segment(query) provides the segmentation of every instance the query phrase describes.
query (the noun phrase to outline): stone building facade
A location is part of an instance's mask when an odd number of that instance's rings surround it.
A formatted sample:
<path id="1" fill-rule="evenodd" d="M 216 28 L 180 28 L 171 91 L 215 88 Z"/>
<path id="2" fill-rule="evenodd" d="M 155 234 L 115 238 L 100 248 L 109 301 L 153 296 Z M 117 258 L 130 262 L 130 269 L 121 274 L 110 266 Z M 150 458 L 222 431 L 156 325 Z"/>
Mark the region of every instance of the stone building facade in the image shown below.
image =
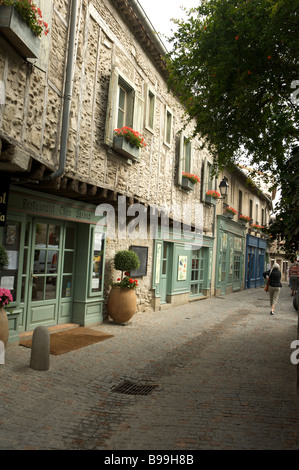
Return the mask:
<path id="1" fill-rule="evenodd" d="M 143 275 L 139 278 L 138 310 L 157 309 L 161 304 L 184 302 L 189 299 L 192 252 L 186 243 L 191 241 L 180 226 L 184 208 L 188 208 L 188 224 L 194 229 L 198 216 L 204 228 L 199 240 L 207 248 L 204 263 L 210 265 L 213 253 L 212 208 L 202 202 L 202 184 L 198 183 L 191 189 L 185 185 L 184 171 L 200 175 L 205 161 L 210 160 L 209 155 L 199 149 L 200 141 L 188 139 L 192 132 L 192 123 L 184 127 L 184 108 L 175 96 L 168 92 L 163 54 L 165 50 L 137 3 L 133 1 L 59 0 L 48 2 L 40 0 L 38 4 L 45 13 L 50 33 L 39 40 L 38 57 L 29 57 L 0 28 L 0 78 L 3 98 L 0 115 L 0 166 L 2 191 L 9 181 L 7 214 L 1 228 L 1 241 L 9 253 L 9 266 L 1 275 L 1 284 L 13 290 L 13 314 L 18 315 L 19 331 L 31 329 L 40 324 L 49 325 L 71 321 L 85 325 L 102 321 L 105 314 L 105 303 L 109 279 L 118 277 L 112 266 L 113 255 L 118 250 L 136 246 L 143 254 Z M 146 144 L 136 155 L 116 146 L 113 129 L 126 125 L 143 134 Z M 138 205 L 146 212 L 146 231 L 125 232 L 134 219 L 134 211 Z M 106 207 L 115 215 L 115 237 L 110 236 Z M 201 286 L 200 295 L 210 293 L 211 277 L 209 272 Z M 180 271 L 179 262 L 184 263 L 187 272 Z M 118 230 L 125 215 L 125 226 Z M 160 223 L 165 214 L 167 224 Z M 153 230 L 150 213 L 155 221 Z"/>
<path id="2" fill-rule="evenodd" d="M 36 0 L 49 26 L 49 34 L 41 37 L 29 52 L 0 24 L 0 198 L 6 196 L 6 205 L 1 214 L 0 241 L 9 253 L 9 265 L 0 275 L 1 285 L 12 290 L 14 300 L 10 323 L 12 332 L 30 330 L 41 324 L 48 326 L 68 322 L 86 325 L 104 321 L 109 280 L 118 278 L 111 262 L 116 251 L 133 247 L 141 256 L 142 264 L 138 277 L 138 311 L 154 310 L 212 295 L 217 291 L 213 272 L 220 269 L 217 261 L 217 223 L 215 205 L 205 192 L 217 188 L 217 183 L 210 178 L 211 157 L 204 151 L 198 138 L 192 138 L 193 124 L 186 122 L 183 104 L 168 90 L 164 57 L 166 50 L 140 6 L 136 0 Z M 124 147 L 115 138 L 115 128 L 129 126 L 143 135 L 146 145 L 138 150 Z M 193 185 L 183 176 L 183 172 L 199 175 L 200 182 Z M 237 288 L 245 287 L 242 277 Z M 245 246 L 242 241 L 241 251 L 245 257 Z"/>
<path id="3" fill-rule="evenodd" d="M 217 255 L 215 267 L 215 292 L 220 295 L 245 288 L 255 288 L 264 285 L 263 273 L 269 261 L 269 241 L 262 228 L 268 226 L 272 207 L 272 199 L 270 194 L 261 190 L 257 185 L 238 165 L 232 169 L 225 169 L 219 176 L 227 182 L 228 186 L 227 197 L 218 204 L 216 212 L 217 224 Z M 243 216 L 247 217 L 246 221 Z"/>

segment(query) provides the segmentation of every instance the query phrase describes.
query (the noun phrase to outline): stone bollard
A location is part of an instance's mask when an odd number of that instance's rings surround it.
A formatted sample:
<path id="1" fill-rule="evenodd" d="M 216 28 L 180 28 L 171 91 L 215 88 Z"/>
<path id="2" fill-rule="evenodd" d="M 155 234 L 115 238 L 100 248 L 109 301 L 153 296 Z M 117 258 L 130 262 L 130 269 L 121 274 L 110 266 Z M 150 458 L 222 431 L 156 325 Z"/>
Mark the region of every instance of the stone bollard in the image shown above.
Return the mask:
<path id="1" fill-rule="evenodd" d="M 30 363 L 30 368 L 37 370 L 44 371 L 49 369 L 50 355 L 50 336 L 48 328 L 40 326 L 35 329 L 33 334 L 32 343 Z"/>

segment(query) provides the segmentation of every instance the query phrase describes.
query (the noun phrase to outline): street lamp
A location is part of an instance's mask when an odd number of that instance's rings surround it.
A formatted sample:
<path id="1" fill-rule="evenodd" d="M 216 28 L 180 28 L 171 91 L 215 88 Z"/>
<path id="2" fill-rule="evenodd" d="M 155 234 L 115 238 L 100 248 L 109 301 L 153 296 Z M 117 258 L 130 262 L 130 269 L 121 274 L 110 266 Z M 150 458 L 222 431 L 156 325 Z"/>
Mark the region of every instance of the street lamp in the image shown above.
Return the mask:
<path id="1" fill-rule="evenodd" d="M 223 178 L 219 185 L 220 195 L 221 193 L 221 198 L 218 199 L 225 199 L 227 196 L 228 189 L 229 187 L 227 182 L 225 178 Z"/>

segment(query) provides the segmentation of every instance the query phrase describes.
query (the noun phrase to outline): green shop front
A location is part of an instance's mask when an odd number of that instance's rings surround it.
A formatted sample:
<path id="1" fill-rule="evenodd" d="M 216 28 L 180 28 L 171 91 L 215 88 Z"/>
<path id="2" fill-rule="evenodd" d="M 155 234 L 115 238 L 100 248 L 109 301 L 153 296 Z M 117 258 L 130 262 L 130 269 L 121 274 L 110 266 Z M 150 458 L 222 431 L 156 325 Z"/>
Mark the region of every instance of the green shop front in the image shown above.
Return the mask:
<path id="1" fill-rule="evenodd" d="M 214 239 L 211 237 L 202 236 L 194 243 L 192 243 L 192 237 L 186 236 L 181 232 L 170 230 L 166 233 L 160 230 L 154 244 L 154 253 L 153 276 L 152 287 L 154 291 L 154 308 L 157 310 L 165 305 L 176 305 L 185 303 L 191 300 L 196 300 L 210 295 L 212 270 L 213 244 Z"/>
<path id="2" fill-rule="evenodd" d="M 95 216 L 95 206 L 34 191 L 21 189 L 13 186 L 10 189 L 7 215 L 5 225 L 0 228 L 0 241 L 7 251 L 9 262 L 5 269 L 0 272 L 0 286 L 11 290 L 13 298 L 9 315 L 10 333 L 9 342 L 18 339 L 18 333 L 32 330 L 39 325 L 50 326 L 72 322 L 83 326 L 102 322 L 105 245 L 104 229 L 99 218 Z"/>
<path id="3" fill-rule="evenodd" d="M 222 295 L 243 289 L 244 287 L 244 265 L 246 242 L 245 225 L 234 221 L 225 216 L 217 216 L 217 248 L 216 265 L 215 288 L 215 295 Z"/>

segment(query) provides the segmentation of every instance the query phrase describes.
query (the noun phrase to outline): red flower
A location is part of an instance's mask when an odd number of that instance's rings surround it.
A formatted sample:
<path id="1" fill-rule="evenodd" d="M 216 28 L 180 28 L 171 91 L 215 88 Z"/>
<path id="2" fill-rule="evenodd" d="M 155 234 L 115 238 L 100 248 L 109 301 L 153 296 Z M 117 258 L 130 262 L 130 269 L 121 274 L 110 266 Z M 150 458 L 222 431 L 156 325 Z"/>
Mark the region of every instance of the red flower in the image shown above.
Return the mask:
<path id="1" fill-rule="evenodd" d="M 235 38 L 237 41 L 239 39 L 239 35 L 238 34 Z"/>

